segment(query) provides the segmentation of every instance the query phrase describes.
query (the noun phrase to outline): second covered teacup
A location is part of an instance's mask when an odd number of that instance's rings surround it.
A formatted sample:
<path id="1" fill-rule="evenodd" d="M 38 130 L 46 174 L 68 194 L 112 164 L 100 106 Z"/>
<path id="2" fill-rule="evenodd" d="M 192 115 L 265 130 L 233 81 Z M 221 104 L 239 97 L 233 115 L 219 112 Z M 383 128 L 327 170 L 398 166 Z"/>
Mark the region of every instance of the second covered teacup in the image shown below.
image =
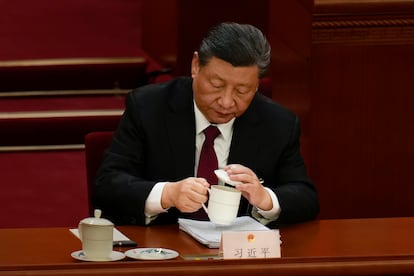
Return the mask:
<path id="1" fill-rule="evenodd" d="M 82 242 L 82 250 L 85 255 L 89 260 L 96 261 L 102 261 L 109 260 L 113 249 L 113 232 L 114 224 L 110 221 L 101 217 L 101 210 L 97 209 L 94 212 L 94 217 L 86 218 L 80 221 L 78 228 L 79 232 L 79 236 Z"/>

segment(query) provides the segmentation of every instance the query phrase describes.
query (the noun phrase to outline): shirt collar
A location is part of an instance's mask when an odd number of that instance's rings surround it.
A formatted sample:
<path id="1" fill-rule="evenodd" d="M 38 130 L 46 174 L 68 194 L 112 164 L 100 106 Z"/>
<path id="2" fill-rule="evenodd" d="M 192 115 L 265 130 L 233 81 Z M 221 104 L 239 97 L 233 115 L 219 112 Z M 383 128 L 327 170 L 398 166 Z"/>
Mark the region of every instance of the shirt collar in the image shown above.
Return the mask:
<path id="1" fill-rule="evenodd" d="M 214 125 L 218 127 L 219 129 L 221 134 L 225 140 L 231 139 L 232 131 L 235 118 L 231 119 L 229 122 L 222 124 L 211 124 L 204 115 L 199 109 L 194 101 L 195 120 L 196 122 L 196 134 L 198 135 L 203 132 L 204 129 L 210 125 Z"/>

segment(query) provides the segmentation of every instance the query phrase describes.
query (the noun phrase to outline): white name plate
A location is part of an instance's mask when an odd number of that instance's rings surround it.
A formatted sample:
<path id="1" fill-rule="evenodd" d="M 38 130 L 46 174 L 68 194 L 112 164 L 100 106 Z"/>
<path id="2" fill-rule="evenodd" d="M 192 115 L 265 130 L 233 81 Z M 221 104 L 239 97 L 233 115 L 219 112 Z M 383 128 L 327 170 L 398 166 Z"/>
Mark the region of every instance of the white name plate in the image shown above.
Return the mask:
<path id="1" fill-rule="evenodd" d="M 280 245 L 281 243 L 279 230 L 265 230 L 261 231 L 226 231 L 222 232 L 220 248 L 224 259 L 244 259 L 267 258 L 281 258 L 281 252 Z"/>

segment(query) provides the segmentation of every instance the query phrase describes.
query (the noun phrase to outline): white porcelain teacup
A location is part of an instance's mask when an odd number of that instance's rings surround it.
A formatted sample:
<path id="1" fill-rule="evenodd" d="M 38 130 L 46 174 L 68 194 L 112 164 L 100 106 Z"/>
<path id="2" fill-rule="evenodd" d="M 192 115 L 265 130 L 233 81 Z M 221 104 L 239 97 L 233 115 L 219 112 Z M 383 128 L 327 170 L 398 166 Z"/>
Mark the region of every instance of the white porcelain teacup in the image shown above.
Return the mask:
<path id="1" fill-rule="evenodd" d="M 210 221 L 218 225 L 231 225 L 234 221 L 236 219 L 240 203 L 241 192 L 234 188 L 221 185 L 212 185 L 209 191 L 210 194 L 208 204 L 208 208 L 203 204 L 204 209 L 208 215 Z"/>
<path id="2" fill-rule="evenodd" d="M 101 214 L 101 210 L 97 209 L 94 212 L 94 217 L 86 218 L 80 221 L 78 228 L 79 232 L 79 236 L 82 242 L 82 248 L 83 252 L 88 259 L 96 261 L 103 260 L 109 260 L 113 249 L 113 223 L 106 219 L 100 218 Z"/>

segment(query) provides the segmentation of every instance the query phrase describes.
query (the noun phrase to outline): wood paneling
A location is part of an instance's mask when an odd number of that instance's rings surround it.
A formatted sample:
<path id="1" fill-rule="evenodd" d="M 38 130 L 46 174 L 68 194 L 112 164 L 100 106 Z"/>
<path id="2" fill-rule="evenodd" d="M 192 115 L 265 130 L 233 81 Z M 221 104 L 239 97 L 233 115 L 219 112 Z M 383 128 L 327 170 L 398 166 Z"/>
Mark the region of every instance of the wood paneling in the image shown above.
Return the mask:
<path id="1" fill-rule="evenodd" d="M 193 52 L 197 50 L 203 37 L 212 26 L 221 22 L 230 21 L 241 23 L 246 23 L 254 25 L 266 33 L 268 25 L 268 0 L 258 0 L 254 1 L 248 0 L 232 0 L 228 1 L 216 0 L 202 1 L 204 2 L 189 0 L 178 0 L 178 11 L 179 15 L 177 23 L 178 27 L 177 34 L 177 63 L 174 72 L 177 75 L 189 75 L 192 56 Z"/>
<path id="2" fill-rule="evenodd" d="M 271 75 L 272 82 L 273 98 L 278 102 L 286 106 L 300 116 L 302 128 L 303 140 L 305 143 L 308 129 L 306 120 L 309 107 L 310 82 L 311 70 L 310 57 L 312 26 L 312 11 L 313 1 L 270 1 L 269 32 L 269 38 L 272 48 Z"/>
<path id="3" fill-rule="evenodd" d="M 268 0 L 258 0 L 254 1 L 246 0 L 232 0 L 228 1 L 216 0 L 203 1 L 183 0 L 154 0 L 150 1 L 144 1 L 143 40 L 144 49 L 154 56 L 157 56 L 159 61 L 172 68 L 173 74 L 177 76 L 186 75 L 190 75 L 190 70 L 192 55 L 198 48 L 202 38 L 207 32 L 210 27 L 221 22 L 230 21 L 253 24 L 266 33 L 268 26 Z"/>
<path id="4" fill-rule="evenodd" d="M 177 61 L 177 51 L 178 43 L 177 45 L 178 15 L 178 0 L 149 0 L 143 1 L 142 24 L 142 48 L 163 65 L 170 68 L 174 68 Z"/>
<path id="5" fill-rule="evenodd" d="M 412 173 L 412 166 L 414 158 L 414 128 L 411 122 L 414 117 L 413 101 L 414 55 L 414 1 L 334 1 L 320 0 L 315 2 L 313 29 L 312 68 L 313 72 L 310 115 L 310 172 L 320 192 L 321 210 L 321 218 L 414 216 Z"/>

